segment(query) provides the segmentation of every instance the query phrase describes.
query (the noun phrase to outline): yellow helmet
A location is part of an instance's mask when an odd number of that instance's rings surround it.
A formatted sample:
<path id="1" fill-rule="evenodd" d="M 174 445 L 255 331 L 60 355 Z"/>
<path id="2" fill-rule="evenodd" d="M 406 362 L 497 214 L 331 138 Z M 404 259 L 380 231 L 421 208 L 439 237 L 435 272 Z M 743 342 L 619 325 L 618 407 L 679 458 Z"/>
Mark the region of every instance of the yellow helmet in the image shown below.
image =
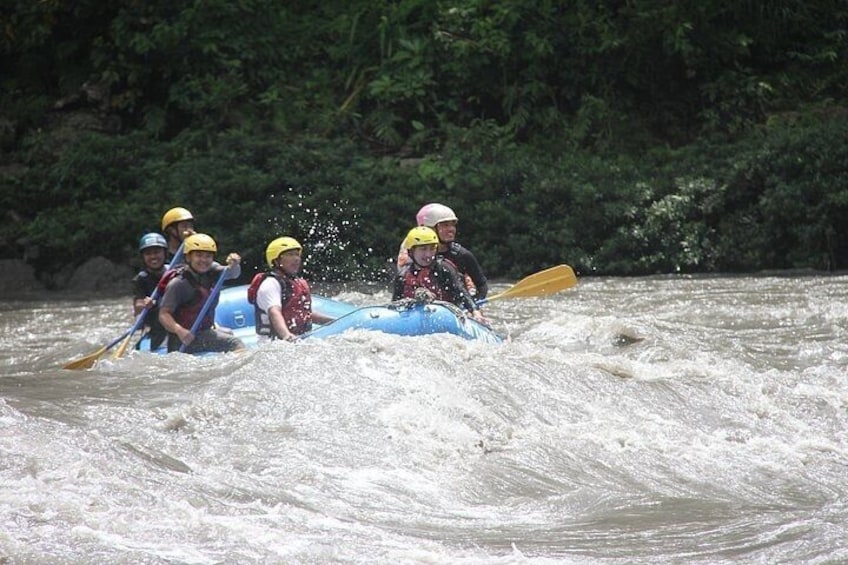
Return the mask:
<path id="1" fill-rule="evenodd" d="M 162 218 L 162 231 L 164 232 L 170 225 L 181 221 L 194 220 L 194 218 L 190 211 L 181 207 L 176 207 L 167 211 Z"/>
<path id="2" fill-rule="evenodd" d="M 439 240 L 438 236 L 432 228 L 424 226 L 418 226 L 409 231 L 403 242 L 404 247 L 411 249 L 418 246 L 427 245 L 439 245 Z"/>
<path id="3" fill-rule="evenodd" d="M 268 244 L 265 254 L 268 265 L 272 268 L 274 267 L 274 261 L 283 253 L 291 250 L 296 249 L 302 252 L 302 246 L 298 241 L 290 237 L 279 237 Z"/>
<path id="4" fill-rule="evenodd" d="M 217 245 L 213 238 L 206 234 L 198 233 L 199 234 L 194 234 L 188 237 L 184 240 L 184 252 L 187 256 L 190 252 L 197 251 L 206 251 L 216 253 L 217 251 Z"/>

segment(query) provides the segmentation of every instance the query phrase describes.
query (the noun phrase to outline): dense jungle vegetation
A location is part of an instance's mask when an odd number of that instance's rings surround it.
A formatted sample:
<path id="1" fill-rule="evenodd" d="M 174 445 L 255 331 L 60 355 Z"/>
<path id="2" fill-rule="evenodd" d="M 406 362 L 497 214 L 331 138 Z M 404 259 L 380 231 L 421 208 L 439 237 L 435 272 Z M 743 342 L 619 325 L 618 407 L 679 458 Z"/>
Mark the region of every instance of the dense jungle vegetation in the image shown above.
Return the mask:
<path id="1" fill-rule="evenodd" d="M 240 250 L 250 272 L 261 263 L 266 242 L 279 235 L 293 235 L 308 247 L 307 275 L 318 280 L 379 280 L 421 205 L 435 200 L 451 206 L 460 217 L 459 240 L 473 250 L 490 277 L 517 277 L 553 264 L 570 263 L 581 275 L 760 271 L 766 269 L 845 269 L 848 259 L 848 4 L 843 0 L 591 0 L 324 0 L 318 3 L 269 0 L 7 0 L 0 9 L 0 208 L 0 258 L 25 258 L 49 284 L 60 286 L 69 269 L 98 254 L 120 262 L 137 262 L 136 242 L 142 233 L 158 230 L 163 211 L 178 205 L 189 208 L 223 251 Z"/>

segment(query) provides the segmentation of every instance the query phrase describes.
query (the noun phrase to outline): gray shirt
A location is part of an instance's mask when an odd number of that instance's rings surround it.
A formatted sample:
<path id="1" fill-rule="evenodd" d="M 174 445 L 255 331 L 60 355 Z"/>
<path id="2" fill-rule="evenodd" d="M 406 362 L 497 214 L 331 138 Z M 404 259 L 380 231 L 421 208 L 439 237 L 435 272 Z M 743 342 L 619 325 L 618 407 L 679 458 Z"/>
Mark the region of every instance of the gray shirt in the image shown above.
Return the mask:
<path id="1" fill-rule="evenodd" d="M 183 277 L 175 276 L 167 285 L 163 297 L 159 306 L 162 309 L 166 309 L 173 313 L 177 311 L 180 306 L 189 302 L 194 298 L 195 292 L 195 288 L 190 281 Z M 215 284 L 224 266 L 217 262 L 213 262 L 209 270 L 202 274 L 195 273 L 188 267 L 185 268 L 190 271 L 203 287 L 211 289 Z M 225 280 L 231 280 L 239 277 L 241 273 L 241 268 L 240 264 L 236 264 L 229 268 Z"/>

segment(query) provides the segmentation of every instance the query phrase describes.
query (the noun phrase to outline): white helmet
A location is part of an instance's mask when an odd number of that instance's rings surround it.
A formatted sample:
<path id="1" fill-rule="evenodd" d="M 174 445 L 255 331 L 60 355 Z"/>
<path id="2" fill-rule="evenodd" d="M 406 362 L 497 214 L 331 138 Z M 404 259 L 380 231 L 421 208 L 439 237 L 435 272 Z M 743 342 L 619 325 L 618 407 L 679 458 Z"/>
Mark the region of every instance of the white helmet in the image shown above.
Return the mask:
<path id="1" fill-rule="evenodd" d="M 431 203 L 422 207 L 416 215 L 417 222 L 419 226 L 425 226 L 433 228 L 439 223 L 449 221 L 458 221 L 457 217 L 451 208 L 438 203 Z"/>

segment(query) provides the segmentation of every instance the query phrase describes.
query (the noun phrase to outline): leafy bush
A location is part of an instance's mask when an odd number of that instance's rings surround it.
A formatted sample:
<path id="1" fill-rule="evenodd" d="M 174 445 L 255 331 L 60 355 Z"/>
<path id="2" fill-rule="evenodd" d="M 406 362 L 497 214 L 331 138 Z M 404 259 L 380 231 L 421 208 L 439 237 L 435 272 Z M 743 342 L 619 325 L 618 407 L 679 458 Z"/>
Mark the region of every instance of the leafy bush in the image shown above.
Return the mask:
<path id="1" fill-rule="evenodd" d="M 421 204 L 442 200 L 460 215 L 460 240 L 473 250 L 490 275 L 516 277 L 556 263 L 569 262 L 583 273 L 628 274 L 779 268 L 843 268 L 848 260 L 845 229 L 846 183 L 847 14 L 837 0 L 779 6 L 723 2 L 555 3 L 462 1 L 442 4 L 419 0 L 331 0 L 306 6 L 265 0 L 186 2 L 36 2 L 12 0 L 11 10 L 0 10 L 2 34 L 0 196 L 7 220 L 0 228 L 0 257 L 26 257 L 42 272 L 55 269 L 56 258 L 74 265 L 93 255 L 134 262 L 138 235 L 157 228 L 164 209 L 184 205 L 198 215 L 198 227 L 244 255 L 248 272 L 260 267 L 266 241 L 285 232 L 307 245 L 307 273 L 323 279 L 381 278 Z"/>

